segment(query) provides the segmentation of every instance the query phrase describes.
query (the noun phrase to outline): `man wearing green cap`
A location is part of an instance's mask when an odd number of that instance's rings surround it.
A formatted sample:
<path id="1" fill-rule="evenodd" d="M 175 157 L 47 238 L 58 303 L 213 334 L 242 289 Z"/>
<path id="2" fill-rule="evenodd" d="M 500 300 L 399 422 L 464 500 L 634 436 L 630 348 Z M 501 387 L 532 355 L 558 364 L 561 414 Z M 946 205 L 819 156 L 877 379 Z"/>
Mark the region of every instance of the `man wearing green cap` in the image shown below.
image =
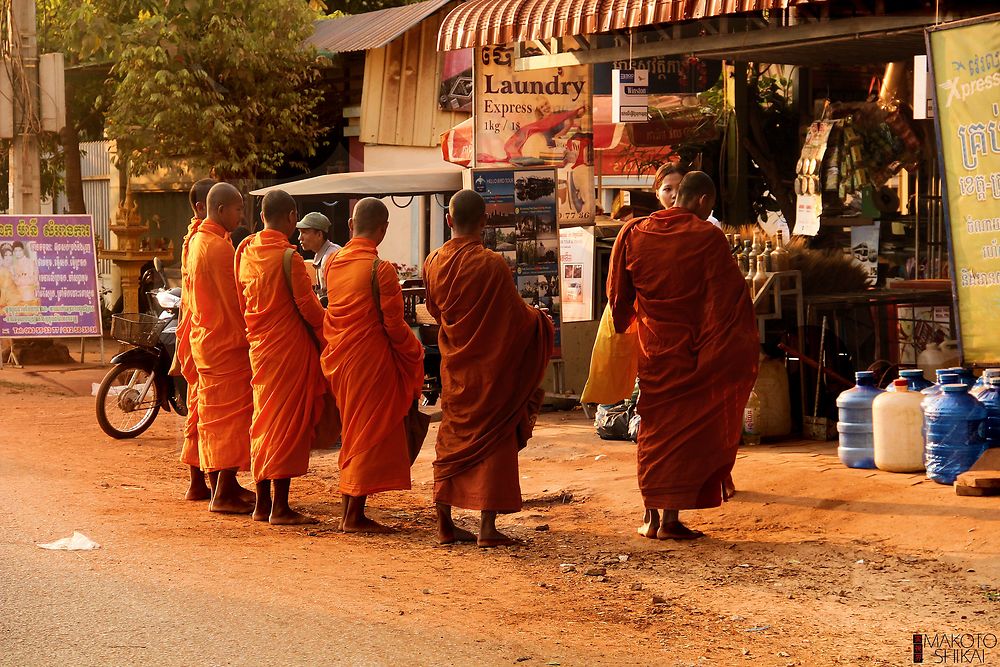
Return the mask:
<path id="1" fill-rule="evenodd" d="M 333 243 L 328 239 L 328 234 L 331 224 L 329 219 L 321 213 L 315 212 L 309 212 L 295 225 L 298 230 L 301 244 L 304 250 L 314 253 L 314 258 L 312 262 L 315 272 L 313 288 L 325 309 L 327 302 L 326 267 L 329 261 L 341 250 L 340 246 Z"/>

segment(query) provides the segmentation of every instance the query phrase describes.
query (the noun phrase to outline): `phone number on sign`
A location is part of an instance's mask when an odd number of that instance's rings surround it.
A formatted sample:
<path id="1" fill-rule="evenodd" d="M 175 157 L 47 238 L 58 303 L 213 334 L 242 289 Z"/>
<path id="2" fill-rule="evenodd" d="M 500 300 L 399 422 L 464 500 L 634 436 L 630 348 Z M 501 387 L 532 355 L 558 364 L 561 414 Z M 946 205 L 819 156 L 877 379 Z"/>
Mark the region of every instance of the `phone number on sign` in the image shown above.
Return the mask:
<path id="1" fill-rule="evenodd" d="M 57 336 L 90 335 L 97 336 L 98 334 L 96 327 L 73 326 L 75 327 L 11 327 L 9 337 L 28 336 Z"/>

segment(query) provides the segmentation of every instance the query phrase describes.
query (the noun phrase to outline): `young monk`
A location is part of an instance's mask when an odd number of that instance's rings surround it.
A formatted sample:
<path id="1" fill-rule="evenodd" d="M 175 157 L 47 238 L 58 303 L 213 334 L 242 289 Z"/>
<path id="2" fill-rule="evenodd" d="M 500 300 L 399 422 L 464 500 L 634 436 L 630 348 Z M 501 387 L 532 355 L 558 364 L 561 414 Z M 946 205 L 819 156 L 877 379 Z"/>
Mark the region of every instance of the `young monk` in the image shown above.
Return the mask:
<path id="1" fill-rule="evenodd" d="M 733 468 L 741 436 L 743 411 L 757 375 L 759 340 L 752 305 L 743 277 L 731 259 L 724 233 L 705 220 L 715 204 L 715 187 L 704 172 L 690 172 L 681 180 L 675 206 L 624 225 L 614 245 L 607 289 L 616 332 L 623 333 L 634 320 L 638 319 L 640 396 L 637 409 L 642 418 L 637 444 L 638 480 L 647 513 L 638 533 L 650 539 L 693 539 L 704 535 L 681 524 L 678 510 L 717 507 L 722 503 L 723 486 Z"/>
<path id="2" fill-rule="evenodd" d="M 442 544 L 477 540 L 480 547 L 507 545 L 515 542 L 496 529 L 496 514 L 518 512 L 522 508 L 517 456 L 530 437 L 545 392 L 539 388 L 552 353 L 554 330 L 549 318 L 540 310 L 528 306 L 520 296 L 505 259 L 483 246 L 482 233 L 486 223 L 485 201 L 475 191 L 463 190 L 451 198 L 447 220 L 454 232 L 453 238 L 428 258 L 424 268 L 427 310 L 440 324 L 439 344 L 442 356 L 442 418 L 436 446 L 434 495 L 437 507 L 439 540 Z M 455 526 L 450 512 L 453 506 L 481 511 L 479 537 Z"/>
<path id="3" fill-rule="evenodd" d="M 216 183 L 215 179 L 206 178 L 196 182 L 189 191 L 189 201 L 193 215 L 183 242 L 181 260 L 182 289 L 180 314 L 176 335 L 176 365 L 188 384 L 187 399 L 188 414 L 186 420 L 183 443 L 180 457 L 180 461 L 189 467 L 190 483 L 185 498 L 193 502 L 211 499 L 211 493 L 200 465 L 197 431 L 198 417 L 198 382 L 197 369 L 192 358 L 190 337 L 191 325 L 190 295 L 187 262 L 189 244 L 192 236 L 206 216 L 207 198 L 209 191 Z"/>
<path id="4" fill-rule="evenodd" d="M 222 513 L 248 514 L 254 509 L 254 494 L 242 488 L 237 481 L 237 471 L 248 469 L 250 429 L 253 406 L 250 363 L 245 321 L 240 307 L 234 270 L 234 251 L 228 235 L 243 219 L 243 199 L 238 190 L 228 183 L 218 183 L 211 188 L 207 197 L 207 217 L 192 233 L 188 245 L 186 290 L 189 295 L 191 356 L 197 372 L 198 390 L 198 422 L 197 427 L 200 468 L 208 473 L 212 491 L 210 511 Z"/>
<path id="5" fill-rule="evenodd" d="M 330 382 L 343 423 L 340 459 L 340 488 L 343 498 L 342 530 L 346 532 L 385 533 L 394 530 L 365 516 L 366 497 L 373 493 L 411 488 L 410 463 L 404 418 L 419 394 L 423 383 L 423 349 L 403 318 L 403 299 L 396 272 L 391 263 L 378 260 L 377 247 L 385 237 L 388 225 L 388 209 L 379 199 L 365 198 L 358 202 L 349 223 L 353 238 L 328 265 L 326 285 L 338 285 L 329 295 L 324 328 L 327 345 L 322 357 L 322 368 Z M 378 285 L 379 301 L 375 301 L 373 281 Z"/>
<path id="6" fill-rule="evenodd" d="M 263 231 L 246 238 L 236 251 L 236 273 L 240 288 L 239 296 L 245 320 L 250 348 L 254 408 L 250 442 L 251 468 L 256 484 L 256 506 L 252 519 L 278 525 L 312 524 L 317 520 L 290 509 L 288 499 L 291 478 L 302 476 L 307 472 L 314 431 L 322 412 L 326 382 L 320 367 L 320 352 L 314 341 L 321 340 L 324 311 L 313 289 L 304 261 L 288 241 L 298 221 L 295 200 L 284 190 L 272 190 L 265 195 L 262 204 Z M 284 262 L 286 251 L 291 251 L 291 286 L 285 274 Z"/>

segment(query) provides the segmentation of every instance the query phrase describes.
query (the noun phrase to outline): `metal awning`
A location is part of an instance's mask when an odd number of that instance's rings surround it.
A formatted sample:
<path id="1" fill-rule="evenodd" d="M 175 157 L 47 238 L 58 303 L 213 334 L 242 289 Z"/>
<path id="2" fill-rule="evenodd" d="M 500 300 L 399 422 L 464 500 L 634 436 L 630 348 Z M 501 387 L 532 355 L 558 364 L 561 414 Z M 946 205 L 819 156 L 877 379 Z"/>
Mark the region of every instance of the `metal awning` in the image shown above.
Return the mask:
<path id="1" fill-rule="evenodd" d="M 307 44 L 314 46 L 317 50 L 335 53 L 358 51 L 380 48 L 385 46 L 448 4 L 451 0 L 426 0 L 426 1 L 408 5 L 333 19 L 315 21 L 313 35 L 306 40 Z"/>
<path id="2" fill-rule="evenodd" d="M 825 0 L 469 0 L 451 11 L 445 18 L 439 33 L 439 50 L 445 51 L 477 46 L 504 45 L 511 43 L 544 40 L 573 35 L 588 35 L 651 25 L 768 10 L 784 10 L 791 6 L 820 2 Z"/>
<path id="3" fill-rule="evenodd" d="M 408 196 L 454 193 L 462 189 L 464 169 L 453 164 L 435 168 L 395 171 L 376 171 L 329 174 L 254 190 L 251 195 L 261 196 L 272 190 L 281 189 L 294 196 L 335 196 L 357 198 L 361 197 Z"/>

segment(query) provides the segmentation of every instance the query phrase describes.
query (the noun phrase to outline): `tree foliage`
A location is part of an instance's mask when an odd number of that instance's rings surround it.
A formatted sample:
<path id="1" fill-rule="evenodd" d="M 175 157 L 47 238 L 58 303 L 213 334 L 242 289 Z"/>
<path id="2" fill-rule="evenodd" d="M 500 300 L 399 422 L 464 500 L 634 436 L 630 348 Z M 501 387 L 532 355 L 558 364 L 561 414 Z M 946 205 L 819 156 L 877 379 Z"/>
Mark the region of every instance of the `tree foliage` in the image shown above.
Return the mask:
<path id="1" fill-rule="evenodd" d="M 218 177 L 251 177 L 276 170 L 291 155 L 313 155 L 320 128 L 315 109 L 321 100 L 313 84 L 318 77 L 314 54 L 302 44 L 311 33 L 314 14 L 307 3 L 284 0 L 165 0 L 155 12 L 143 11 L 124 31 L 111 75 L 118 83 L 108 109 L 106 127 L 109 136 L 118 142 L 119 154 L 127 157 L 133 173 L 145 173 L 184 159 L 190 166 L 214 169 Z"/>

